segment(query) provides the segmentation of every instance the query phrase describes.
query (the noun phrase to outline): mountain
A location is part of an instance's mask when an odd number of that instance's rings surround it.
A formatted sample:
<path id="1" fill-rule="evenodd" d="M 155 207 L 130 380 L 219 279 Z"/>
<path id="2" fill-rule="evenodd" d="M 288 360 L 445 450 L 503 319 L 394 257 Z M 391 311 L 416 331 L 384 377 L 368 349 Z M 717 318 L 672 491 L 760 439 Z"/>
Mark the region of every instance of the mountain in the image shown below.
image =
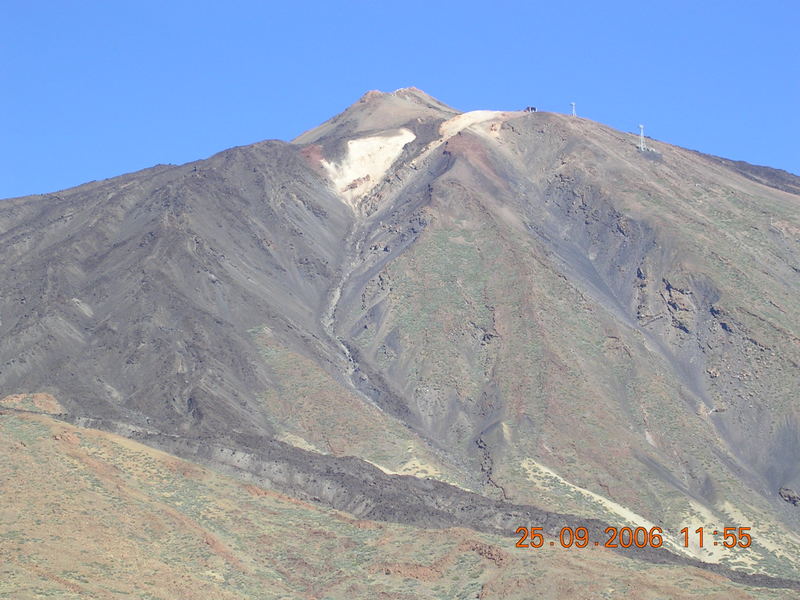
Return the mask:
<path id="1" fill-rule="evenodd" d="M 776 588 L 800 586 L 800 416 L 796 396 L 800 381 L 800 302 L 800 177 L 704 155 L 649 139 L 643 152 L 636 137 L 581 118 L 545 112 L 455 110 L 412 87 L 392 93 L 370 92 L 341 114 L 290 142 L 270 141 L 232 149 L 188 165 L 159 167 L 49 195 L 4 200 L 0 207 L 0 406 L 10 415 L 47 412 L 85 432 L 99 430 L 129 438 L 259 487 L 375 522 L 394 522 L 410 528 L 460 527 L 491 536 L 511 536 L 519 526 L 543 526 L 556 536 L 562 525 L 585 525 L 599 536 L 606 526 L 662 526 L 669 540 L 661 550 L 631 548 L 601 555 L 632 566 L 667 562 L 688 572 L 718 572 L 729 581 Z M 753 544 L 746 548 L 682 546 L 680 528 L 751 527 Z M 564 551 L 577 566 L 589 555 Z"/>

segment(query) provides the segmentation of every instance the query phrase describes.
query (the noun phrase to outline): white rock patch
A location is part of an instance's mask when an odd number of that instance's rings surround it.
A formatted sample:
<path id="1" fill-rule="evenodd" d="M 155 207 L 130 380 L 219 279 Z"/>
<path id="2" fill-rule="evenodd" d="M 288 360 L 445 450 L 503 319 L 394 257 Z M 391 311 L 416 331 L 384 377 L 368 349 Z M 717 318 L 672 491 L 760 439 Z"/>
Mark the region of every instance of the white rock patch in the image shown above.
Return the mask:
<path id="1" fill-rule="evenodd" d="M 92 308 L 78 298 L 72 298 L 71 300 L 74 305 L 87 317 L 92 318 L 94 315 Z"/>
<path id="2" fill-rule="evenodd" d="M 389 169 L 402 152 L 404 146 L 415 139 L 415 134 L 405 127 L 387 131 L 381 135 L 353 139 L 348 141 L 346 154 L 341 162 L 335 163 L 322 159 L 321 164 L 333 182 L 337 192 L 342 199 L 353 208 L 357 208 L 358 200 L 380 183 Z M 488 123 L 485 127 L 472 129 L 483 135 L 490 135 L 489 122 L 498 121 L 509 118 L 513 113 L 502 111 L 479 110 L 460 114 L 442 123 L 439 128 L 439 137 L 428 144 L 409 164 L 412 168 L 443 143 L 460 132 L 479 124 Z"/>
<path id="3" fill-rule="evenodd" d="M 476 124 L 495 119 L 500 119 L 508 117 L 509 113 L 501 111 L 482 110 L 478 110 L 460 114 L 448 120 L 441 124 L 439 130 L 441 137 L 440 141 L 443 141 L 457 134 L 461 131 Z"/>
<path id="4" fill-rule="evenodd" d="M 400 154 L 404 146 L 416 137 L 409 129 L 401 128 L 382 135 L 355 139 L 347 141 L 347 154 L 340 163 L 331 163 L 325 160 L 321 162 L 342 198 L 355 209 L 355 201 L 377 185 Z"/>
<path id="5" fill-rule="evenodd" d="M 457 134 L 466 129 L 482 123 L 488 123 L 494 121 L 500 121 L 508 118 L 514 114 L 502 111 L 480 110 L 460 114 L 441 123 L 439 127 L 439 137 L 428 144 L 410 164 L 414 167 L 431 153 L 435 149 Z M 474 128 L 473 131 L 485 136 L 489 136 L 489 126 L 482 128 Z M 495 131 L 494 135 L 498 135 Z"/>
<path id="6" fill-rule="evenodd" d="M 521 465 L 527 472 L 528 478 L 541 489 L 560 492 L 569 491 L 579 496 L 585 501 L 613 514 L 620 521 L 631 527 L 643 527 L 648 530 L 656 525 L 628 508 L 606 497 L 576 485 L 563 478 L 551 469 L 529 458 L 522 461 Z M 668 548 L 675 552 L 695 556 L 691 549 L 684 548 L 672 538 L 672 530 L 664 529 L 663 541 L 664 547 Z"/>

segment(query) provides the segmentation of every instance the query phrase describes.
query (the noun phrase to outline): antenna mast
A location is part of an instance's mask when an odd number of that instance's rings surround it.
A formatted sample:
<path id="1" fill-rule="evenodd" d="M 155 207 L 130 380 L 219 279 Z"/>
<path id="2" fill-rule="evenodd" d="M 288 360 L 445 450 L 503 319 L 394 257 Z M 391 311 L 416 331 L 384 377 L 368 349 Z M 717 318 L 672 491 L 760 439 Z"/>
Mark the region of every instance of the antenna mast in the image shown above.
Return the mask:
<path id="1" fill-rule="evenodd" d="M 575 102 L 571 102 L 572 116 L 575 117 L 576 117 L 576 104 Z"/>
<path id="2" fill-rule="evenodd" d="M 640 131 L 639 149 L 643 152 L 647 150 L 647 148 L 645 144 L 644 131 L 644 125 L 641 124 L 639 125 Z"/>

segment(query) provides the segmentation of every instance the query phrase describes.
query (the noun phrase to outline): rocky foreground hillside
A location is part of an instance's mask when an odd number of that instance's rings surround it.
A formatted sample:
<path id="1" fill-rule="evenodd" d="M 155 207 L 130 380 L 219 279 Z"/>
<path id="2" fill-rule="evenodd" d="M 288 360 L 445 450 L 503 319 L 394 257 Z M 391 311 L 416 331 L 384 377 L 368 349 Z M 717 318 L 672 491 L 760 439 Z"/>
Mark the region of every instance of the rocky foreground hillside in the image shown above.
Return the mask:
<path id="1" fill-rule="evenodd" d="M 45 415 L 0 413 L 0 469 L 4 493 L 15 501 L 3 504 L 0 543 L 0 598 L 160 598 L 172 600 L 218 599 L 353 598 L 419 599 L 450 598 L 556 598 L 633 596 L 639 598 L 690 597 L 719 600 L 786 597 L 786 590 L 736 584 L 723 576 L 675 565 L 641 564 L 631 570 L 630 559 L 595 548 L 578 553 L 546 547 L 534 552 L 512 549 L 508 539 L 463 528 L 427 529 L 360 519 L 238 481 L 119 436 L 70 426 Z"/>
<path id="2" fill-rule="evenodd" d="M 800 587 L 800 439 L 800 331 L 800 177 L 712 157 L 651 140 L 643 153 L 636 137 L 583 119 L 553 113 L 481 111 L 461 113 L 412 88 L 388 94 L 370 92 L 343 113 L 290 143 L 269 140 L 182 166 L 163 166 L 49 195 L 0 202 L 0 403 L 6 422 L 68 428 L 80 437 L 117 434 L 213 469 L 208 476 L 302 503 L 308 519 L 334 509 L 407 537 L 407 552 L 434 552 L 450 527 L 460 528 L 452 544 L 485 543 L 534 569 L 559 568 L 566 583 L 581 569 L 613 569 L 645 578 L 666 567 L 725 586 L 760 586 L 770 598 Z M 522 560 L 511 536 L 519 525 L 538 526 L 554 532 L 567 525 L 662 527 L 669 537 L 663 549 L 529 551 Z M 678 530 L 751 526 L 750 548 L 682 547 Z M 431 554 L 430 561 L 402 558 L 393 562 L 431 567 L 435 576 L 411 569 L 406 579 L 436 582 L 430 597 L 447 597 L 453 579 Z M 62 591 L 78 583 L 40 558 L 27 560 Z M 281 591 L 289 597 L 325 597 L 310 581 Z M 56 461 L 61 448 L 40 431 L 36 443 Z M 14 486 L 36 486 L 34 471 L 16 471 Z M 3 519 L 0 542 L 12 550 L 13 521 Z M 139 550 L 163 533 L 152 531 L 129 542 Z M 313 564 L 319 550 L 310 546 L 293 557 Z M 216 510 L 250 514 L 236 498 Z M 237 561 L 256 560 L 246 546 L 236 546 Z M 4 488 L 0 513 L 16 510 Z M 222 585 L 211 575 L 196 572 L 209 585 Z"/>

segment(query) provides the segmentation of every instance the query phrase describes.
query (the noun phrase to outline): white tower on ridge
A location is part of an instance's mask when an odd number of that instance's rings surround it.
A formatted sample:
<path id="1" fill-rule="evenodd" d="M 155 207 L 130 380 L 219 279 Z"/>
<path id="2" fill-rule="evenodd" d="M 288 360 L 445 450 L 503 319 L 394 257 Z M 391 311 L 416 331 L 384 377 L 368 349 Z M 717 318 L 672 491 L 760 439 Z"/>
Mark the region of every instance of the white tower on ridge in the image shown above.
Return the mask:
<path id="1" fill-rule="evenodd" d="M 639 147 L 640 151 L 644 152 L 647 149 L 645 144 L 644 131 L 644 125 L 640 124 L 639 126 L 640 130 L 640 134 Z"/>
<path id="2" fill-rule="evenodd" d="M 572 114 L 573 117 L 577 116 L 576 115 L 576 104 L 575 102 L 571 102 Z"/>

